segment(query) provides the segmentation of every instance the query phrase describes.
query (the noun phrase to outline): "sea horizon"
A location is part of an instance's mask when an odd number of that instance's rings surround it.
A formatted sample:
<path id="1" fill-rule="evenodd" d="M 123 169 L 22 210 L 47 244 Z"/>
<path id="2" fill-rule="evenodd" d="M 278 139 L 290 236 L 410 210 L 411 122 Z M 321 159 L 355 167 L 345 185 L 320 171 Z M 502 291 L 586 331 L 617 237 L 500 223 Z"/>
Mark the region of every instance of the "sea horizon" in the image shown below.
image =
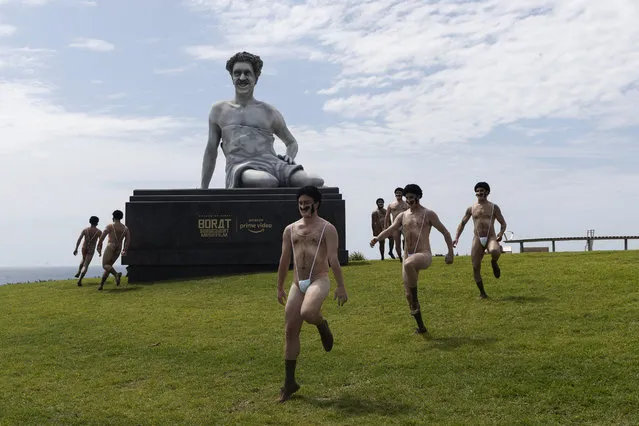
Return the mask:
<path id="1" fill-rule="evenodd" d="M 0 285 L 13 284 L 23 284 L 48 281 L 71 280 L 76 280 L 74 276 L 77 272 L 79 266 L 35 266 L 31 267 L 25 266 L 20 266 L 16 267 L 0 267 Z M 85 278 L 98 278 L 102 275 L 103 271 L 102 267 L 96 265 L 88 268 Z M 126 271 L 125 266 L 120 265 L 116 265 L 116 269 L 126 275 Z"/>

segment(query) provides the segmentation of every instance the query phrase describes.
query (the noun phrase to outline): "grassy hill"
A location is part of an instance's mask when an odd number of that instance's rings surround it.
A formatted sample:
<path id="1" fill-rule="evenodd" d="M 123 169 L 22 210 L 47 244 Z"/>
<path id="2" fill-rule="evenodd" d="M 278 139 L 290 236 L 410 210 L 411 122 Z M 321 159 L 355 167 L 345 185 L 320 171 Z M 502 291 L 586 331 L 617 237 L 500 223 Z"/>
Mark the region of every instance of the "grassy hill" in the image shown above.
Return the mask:
<path id="1" fill-rule="evenodd" d="M 283 307 L 277 303 L 275 273 L 116 287 L 111 280 L 102 292 L 97 292 L 98 279 L 86 280 L 83 288 L 70 281 L 0 286 L 0 424 L 380 424 L 639 424 L 639 251 L 511 254 L 502 256 L 502 278 L 492 278 L 489 261 L 484 260 L 484 281 L 490 300 L 479 300 L 468 257 L 456 257 L 454 265 L 446 265 L 440 256 L 420 277 L 420 302 L 430 338 L 413 335 L 414 324 L 404 297 L 398 260 L 359 262 L 343 268 L 350 302 L 339 309 L 330 296 L 323 308 L 335 335 L 335 347 L 331 353 L 324 353 L 315 328 L 306 324 L 302 330 L 302 350 L 296 373 L 302 389 L 285 405 L 276 402 L 283 377 Z"/>

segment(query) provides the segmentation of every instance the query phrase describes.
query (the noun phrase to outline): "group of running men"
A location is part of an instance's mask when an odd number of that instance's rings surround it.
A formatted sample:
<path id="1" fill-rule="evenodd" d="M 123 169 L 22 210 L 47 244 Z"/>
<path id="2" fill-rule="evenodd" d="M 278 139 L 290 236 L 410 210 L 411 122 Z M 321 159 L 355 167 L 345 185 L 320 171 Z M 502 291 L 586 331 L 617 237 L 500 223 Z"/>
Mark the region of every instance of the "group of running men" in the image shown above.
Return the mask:
<path id="1" fill-rule="evenodd" d="M 113 274 L 117 286 L 120 285 L 122 273 L 117 271 L 113 266 L 121 254 L 125 255 L 129 245 L 130 235 L 128 228 L 120 222 L 123 218 L 123 212 L 119 210 L 115 210 L 112 215 L 113 223 L 107 225 L 103 232 L 98 228 L 99 218 L 95 216 L 91 216 L 89 220 L 90 226 L 83 229 L 80 234 L 77 240 L 74 252 L 74 256 L 78 254 L 78 249 L 82 240 L 84 240 L 81 249 L 82 259 L 75 277 L 78 278 L 77 285 L 82 287 L 82 280 L 86 274 L 91 261 L 97 248 L 98 255 L 102 257 L 102 265 L 104 270 L 98 290 L 102 290 L 105 283 L 109 275 Z M 102 256 L 103 240 L 108 237 L 107 245 Z"/>
<path id="2" fill-rule="evenodd" d="M 316 326 L 325 351 L 332 350 L 334 340 L 327 321 L 322 315 L 321 308 L 330 291 L 329 268 L 333 271 L 336 282 L 334 297 L 341 307 L 348 299 L 338 258 L 338 232 L 332 224 L 319 216 L 321 193 L 317 187 L 306 186 L 298 189 L 297 198 L 301 219 L 288 225 L 284 230 L 282 238 L 282 249 L 277 278 L 277 295 L 279 303 L 285 306 L 285 379 L 280 391 L 280 403 L 288 400 L 300 387 L 295 378 L 296 362 L 300 352 L 300 333 L 303 321 Z M 418 185 L 410 184 L 395 190 L 396 199 L 384 212 L 384 200 L 379 198 L 376 202 L 378 209 L 372 216 L 373 237 L 370 243 L 371 247 L 390 238 L 390 253 L 392 258 L 392 242 L 402 263 L 402 276 L 410 312 L 417 322 L 416 334 L 428 333 L 421 316 L 417 284 L 419 271 L 428 268 L 432 262 L 432 254 L 430 244 L 430 231 L 433 226 L 443 235 L 448 248 L 444 263 L 452 265 L 454 258 L 453 250 L 456 246 L 467 222 L 472 218 L 474 223 L 474 234 L 471 251 L 471 258 L 474 276 L 481 298 L 487 298 L 481 275 L 481 263 L 485 253 L 490 253 L 494 277 L 499 278 L 501 274 L 498 262 L 501 252 L 500 242 L 506 230 L 506 223 L 499 207 L 488 200 L 490 188 L 487 182 L 478 182 L 474 188 L 477 202 L 467 208 L 457 230 L 454 240 L 435 212 L 421 205 L 422 191 Z M 287 296 L 284 286 L 292 256 L 293 260 L 293 282 Z M 495 234 L 494 219 L 501 223 L 500 231 Z M 402 254 L 400 242 L 401 234 L 404 238 Z M 380 251 L 383 260 L 384 249 L 382 245 Z"/>

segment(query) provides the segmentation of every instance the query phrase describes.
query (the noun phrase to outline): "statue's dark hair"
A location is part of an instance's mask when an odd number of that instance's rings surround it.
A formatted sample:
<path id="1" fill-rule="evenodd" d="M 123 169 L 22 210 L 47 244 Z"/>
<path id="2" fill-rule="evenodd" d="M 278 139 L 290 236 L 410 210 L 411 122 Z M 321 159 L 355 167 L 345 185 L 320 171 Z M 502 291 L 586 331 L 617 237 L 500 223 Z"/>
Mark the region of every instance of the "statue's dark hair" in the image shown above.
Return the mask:
<path id="1" fill-rule="evenodd" d="M 234 65 L 238 62 L 246 62 L 251 64 L 254 73 L 257 79 L 260 76 L 263 65 L 263 62 L 259 56 L 243 51 L 244 52 L 239 52 L 229 58 L 226 64 L 226 69 L 231 75 L 233 70 Z"/>

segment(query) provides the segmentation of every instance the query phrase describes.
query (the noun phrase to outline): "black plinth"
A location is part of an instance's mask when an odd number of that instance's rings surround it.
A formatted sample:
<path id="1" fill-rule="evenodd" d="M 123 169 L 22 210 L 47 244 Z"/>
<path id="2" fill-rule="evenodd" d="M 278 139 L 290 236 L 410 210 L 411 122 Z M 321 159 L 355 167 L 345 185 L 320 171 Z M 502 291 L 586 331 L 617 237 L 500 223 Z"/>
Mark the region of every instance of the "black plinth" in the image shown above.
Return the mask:
<path id="1" fill-rule="evenodd" d="M 128 265 L 128 280 L 132 283 L 239 273 L 277 270 L 281 250 L 283 229 L 290 223 L 300 218 L 296 198 L 297 188 L 244 189 L 211 189 L 135 190 L 125 208 L 125 222 L 130 231 L 131 241 L 127 255 L 122 257 L 122 265 Z M 348 252 L 345 247 L 345 203 L 338 188 L 321 188 L 322 196 L 320 215 L 335 226 L 339 235 L 338 257 L 342 265 L 348 263 Z"/>

